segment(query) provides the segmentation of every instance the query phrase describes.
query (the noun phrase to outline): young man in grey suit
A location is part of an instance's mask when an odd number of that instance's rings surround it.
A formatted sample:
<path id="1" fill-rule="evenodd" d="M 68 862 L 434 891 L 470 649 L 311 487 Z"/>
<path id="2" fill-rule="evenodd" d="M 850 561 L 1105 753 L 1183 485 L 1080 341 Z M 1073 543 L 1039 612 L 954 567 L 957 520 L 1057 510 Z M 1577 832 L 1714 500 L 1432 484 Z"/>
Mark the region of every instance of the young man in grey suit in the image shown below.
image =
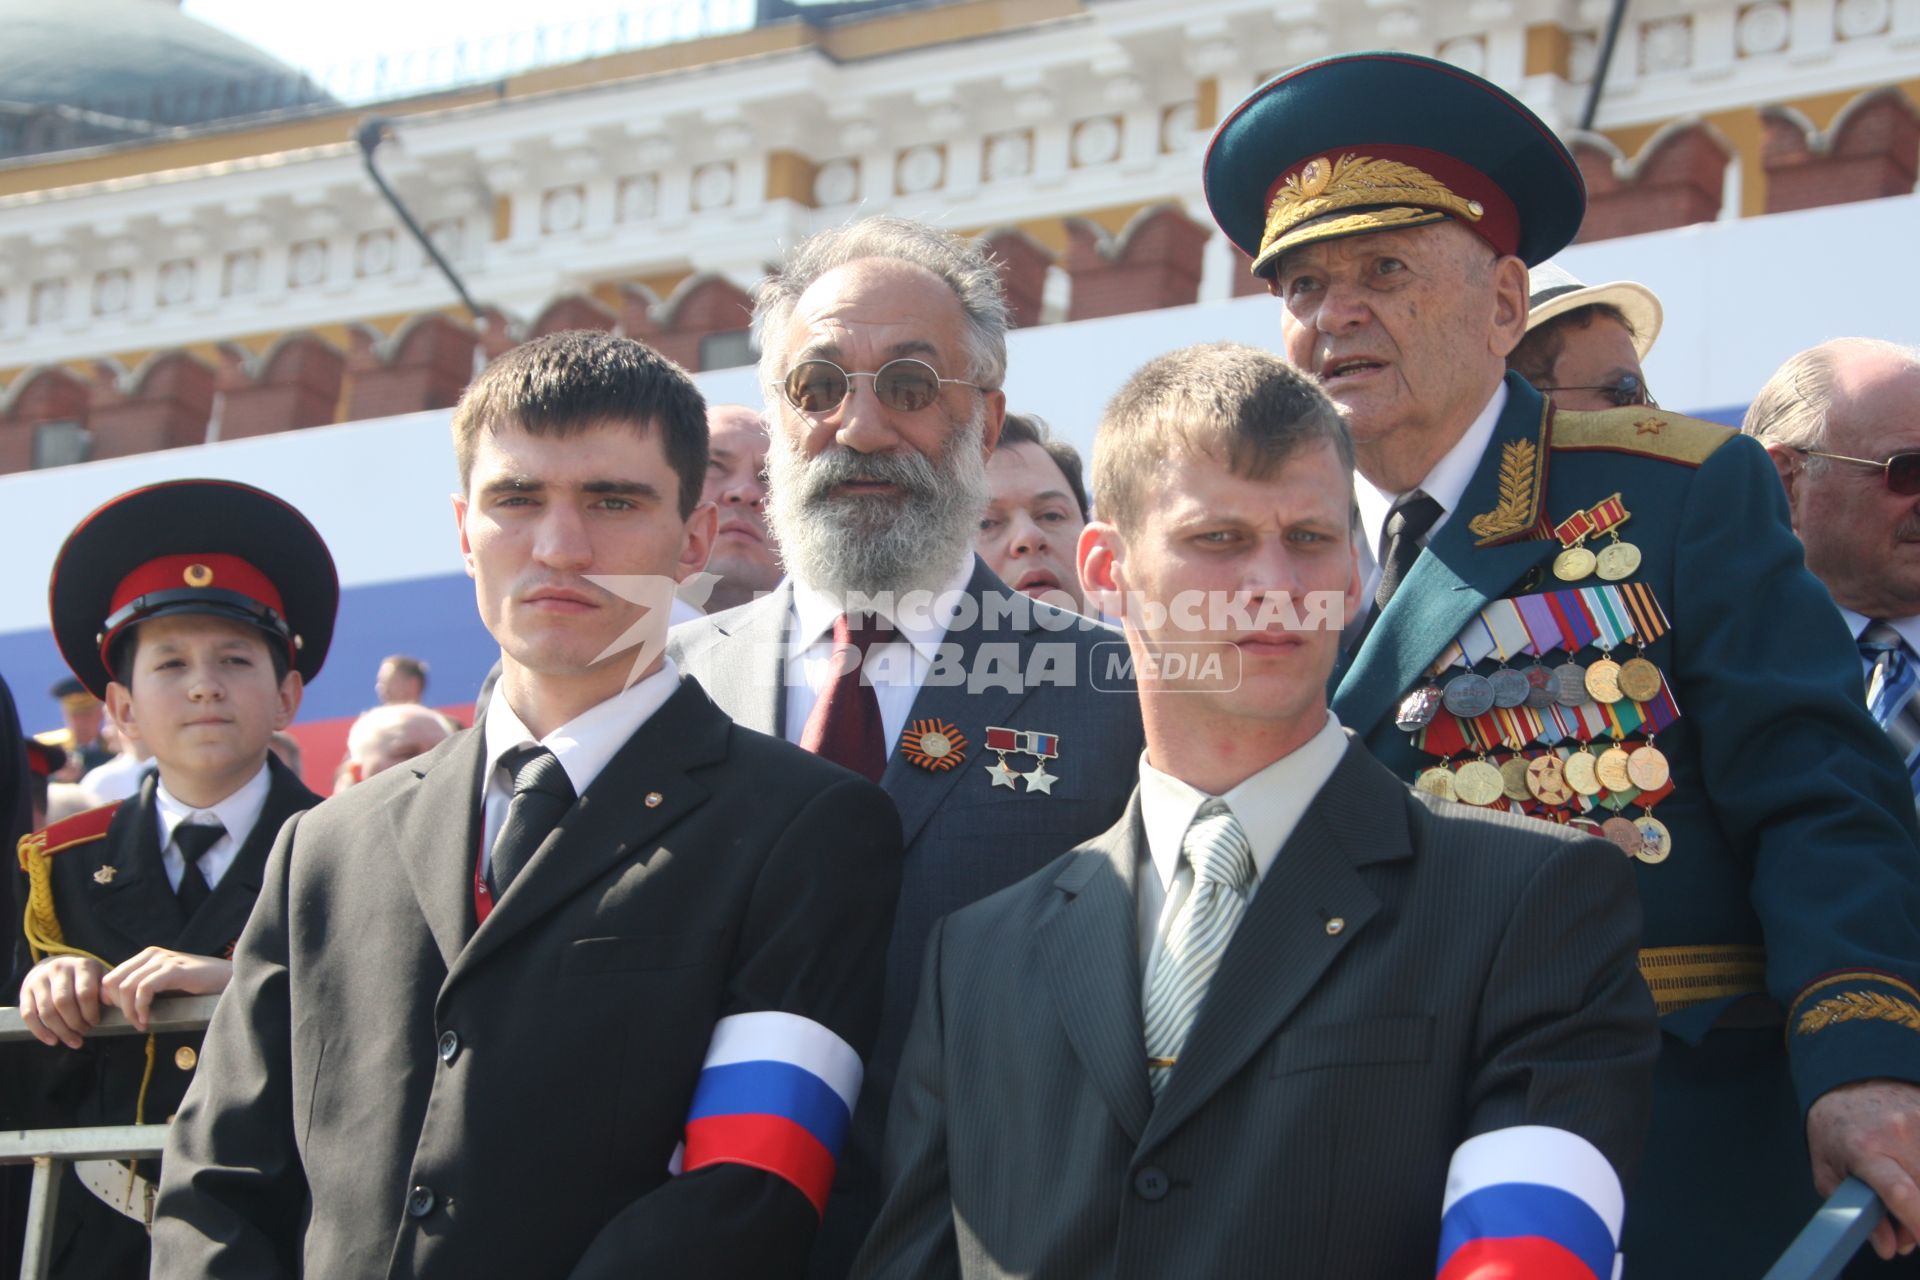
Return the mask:
<path id="1" fill-rule="evenodd" d="M 706 560 L 716 514 L 700 497 L 707 447 L 704 404 L 686 373 L 635 341 L 576 330 L 536 340 L 499 357 L 468 390 L 455 414 L 460 545 L 503 667 L 481 725 L 346 792 L 282 831 L 203 1054 L 205 1062 L 170 1134 L 154 1238 L 154 1276 L 472 1277 L 795 1276 L 804 1268 L 878 1017 L 878 972 L 898 883 L 898 817 L 879 787 L 789 745 L 737 727 L 663 658 L 634 594 L 656 599 Z"/>
<path id="2" fill-rule="evenodd" d="M 907 847 L 900 903 L 887 963 L 882 1025 L 846 1162 L 814 1256 L 816 1280 L 843 1278 L 878 1204 L 878 1148 L 888 1086 L 910 1014 L 926 935 L 938 917 L 1027 876 L 1059 850 L 1108 827 L 1124 806 L 1141 740 L 1138 707 L 1121 637 L 1106 627 L 1011 591 L 972 551 L 988 492 L 986 464 L 1003 424 L 1006 311 L 997 271 L 975 244 L 918 223 L 878 217 L 818 234 L 800 245 L 759 291 L 760 370 L 772 405 L 769 512 L 789 580 L 759 601 L 675 629 L 671 653 L 737 721 L 825 754 L 881 783 L 900 809 Z"/>
<path id="3" fill-rule="evenodd" d="M 1094 448 L 1098 519 L 1079 542 L 1079 572 L 1104 610 L 1121 616 L 1136 663 L 1147 742 L 1131 806 L 1117 825 L 1018 885 L 950 916 L 934 930 L 886 1135 L 888 1199 L 854 1274 L 864 1280 L 1107 1277 L 1339 1277 L 1612 1276 L 1623 1211 L 1621 1182 L 1641 1139 L 1656 1041 L 1652 1003 L 1634 967 L 1639 918 L 1627 861 L 1610 845 L 1409 793 L 1327 711 L 1325 685 L 1360 586 L 1351 537 L 1351 445 L 1338 414 L 1312 381 L 1253 348 L 1221 345 L 1180 351 L 1144 366 L 1109 407 Z"/>

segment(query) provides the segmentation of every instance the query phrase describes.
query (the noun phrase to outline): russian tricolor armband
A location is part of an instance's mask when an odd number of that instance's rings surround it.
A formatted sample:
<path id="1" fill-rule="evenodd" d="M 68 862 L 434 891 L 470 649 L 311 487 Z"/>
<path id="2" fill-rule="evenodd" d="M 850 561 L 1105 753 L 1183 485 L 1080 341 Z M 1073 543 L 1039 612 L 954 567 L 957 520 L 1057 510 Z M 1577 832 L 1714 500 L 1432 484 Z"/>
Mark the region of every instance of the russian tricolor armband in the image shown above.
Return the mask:
<path id="1" fill-rule="evenodd" d="M 717 1023 L 689 1111 L 681 1167 L 687 1172 L 718 1164 L 741 1164 L 767 1171 L 793 1184 L 823 1213 L 863 1076 L 861 1059 L 845 1041 L 817 1022 L 790 1013 L 765 1011 L 728 1016 Z"/>
<path id="2" fill-rule="evenodd" d="M 1437 1280 L 1473 1280 L 1525 1276 L 1532 1280 L 1611 1280 L 1616 1273 L 1619 1241 L 1624 1214 L 1624 1194 L 1609 1160 L 1586 1139 L 1565 1130 L 1543 1126 L 1516 1126 L 1479 1135 L 1460 1145 L 1451 1161 L 1443 1209 Z"/>

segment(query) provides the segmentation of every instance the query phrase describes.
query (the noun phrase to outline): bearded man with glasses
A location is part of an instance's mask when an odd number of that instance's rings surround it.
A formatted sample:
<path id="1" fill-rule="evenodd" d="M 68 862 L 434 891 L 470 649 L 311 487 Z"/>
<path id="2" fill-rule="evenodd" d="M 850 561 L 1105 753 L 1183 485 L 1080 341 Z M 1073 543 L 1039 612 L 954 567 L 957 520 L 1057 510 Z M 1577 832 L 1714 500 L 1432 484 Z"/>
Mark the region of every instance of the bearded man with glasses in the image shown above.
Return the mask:
<path id="1" fill-rule="evenodd" d="M 1132 676 L 1117 632 L 1014 592 L 974 555 L 974 533 L 989 494 L 986 465 L 1004 422 L 1007 313 L 995 265 L 974 243 L 910 220 L 873 217 L 804 240 L 757 291 L 762 380 L 774 416 L 768 458 L 768 514 L 789 578 L 761 600 L 676 628 L 669 651 L 737 722 L 813 749 L 880 782 L 899 807 L 908 848 L 886 976 L 882 1027 L 811 1267 L 813 1276 L 843 1277 L 879 1206 L 879 1141 L 929 932 L 941 916 L 1020 880 L 1117 820 L 1128 798 L 1144 741 Z"/>

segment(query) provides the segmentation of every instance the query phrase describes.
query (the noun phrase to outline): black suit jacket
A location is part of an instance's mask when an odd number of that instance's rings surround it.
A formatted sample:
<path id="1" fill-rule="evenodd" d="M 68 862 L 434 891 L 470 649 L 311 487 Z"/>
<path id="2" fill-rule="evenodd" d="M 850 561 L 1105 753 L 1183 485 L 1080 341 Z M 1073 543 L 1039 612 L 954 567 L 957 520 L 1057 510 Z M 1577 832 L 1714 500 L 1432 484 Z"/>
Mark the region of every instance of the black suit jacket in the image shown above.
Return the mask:
<path id="1" fill-rule="evenodd" d="M 484 735 L 473 730 L 326 803 L 287 828 L 269 864 L 267 889 L 237 953 L 235 980 L 208 1033 L 207 1063 L 170 1136 L 154 1246 L 156 1277 L 782 1276 L 802 1267 L 818 1217 L 800 1190 L 770 1173 L 734 1163 L 669 1175 L 715 1024 L 729 1014 L 776 1010 L 813 1019 L 865 1054 L 878 1016 L 879 968 L 898 884 L 899 820 L 883 792 L 835 765 L 733 725 L 689 679 L 618 751 L 476 929 L 472 901 Z"/>
<path id="2" fill-rule="evenodd" d="M 188 919 L 164 870 L 155 801 L 156 779 L 149 774 L 136 797 L 116 806 L 104 835 L 55 852 L 48 861 L 56 911 L 65 941 L 115 966 L 152 945 L 197 955 L 230 956 L 253 908 L 273 843 L 286 819 L 320 802 L 276 757 L 268 756 L 269 792 L 259 818 L 207 901 Z M 128 1036 L 93 1040 L 77 1051 L 28 1045 L 29 1124 L 34 1127 L 132 1124 L 146 1063 L 146 1037 Z M 64 1181 L 55 1228 L 54 1274 L 84 1280 L 147 1276 L 148 1237 L 141 1225 L 105 1205 L 70 1174 Z M 155 1036 L 154 1067 L 143 1110 L 147 1123 L 163 1122 L 177 1110 L 195 1073 L 201 1035 L 183 1033 Z M 23 981 L 31 962 L 23 940 L 16 962 Z M 55 824 L 53 846 L 62 844 Z"/>
<path id="3" fill-rule="evenodd" d="M 1122 636 L 1109 627 L 1015 594 L 977 558 L 968 589 L 972 609 L 956 621 L 943 644 L 944 677 L 929 677 L 912 705 L 908 721 L 933 720 L 957 727 L 969 742 L 962 766 L 937 773 L 916 766 L 896 749 L 881 780 L 900 812 L 907 846 L 894 939 L 886 959 L 884 1004 L 879 1039 L 811 1273 L 815 1280 L 843 1278 L 879 1207 L 879 1154 L 888 1096 L 911 1015 L 927 936 L 939 918 L 1029 875 L 1065 849 L 1107 828 L 1124 811 L 1144 742 L 1131 664 Z M 669 648 L 677 663 L 710 686 L 719 705 L 742 725 L 785 736 L 785 659 L 793 599 L 791 583 L 753 602 L 673 629 Z M 1047 794 L 993 786 L 984 736 L 991 725 L 1058 735 L 1058 757 L 1046 763 L 1058 779 Z M 1010 755 L 1012 768 L 1030 771 L 1034 759 Z"/>
<path id="4" fill-rule="evenodd" d="M 1273 862 L 1232 938 L 1163 1095 L 1152 1100 L 1145 1067 L 1134 876 L 1146 842 L 1136 803 L 1118 825 L 1015 887 L 951 916 L 935 932 L 887 1130 L 888 1201 L 854 1273 L 863 1280 L 1092 1277 L 1395 1280 L 1434 1274 L 1448 1162 L 1464 1139 L 1514 1125 L 1554 1126 L 1587 1138 L 1625 1175 L 1641 1143 L 1656 1042 L 1653 1006 L 1635 967 L 1639 914 L 1628 864 L 1611 845 L 1413 795 L 1354 743 Z"/>

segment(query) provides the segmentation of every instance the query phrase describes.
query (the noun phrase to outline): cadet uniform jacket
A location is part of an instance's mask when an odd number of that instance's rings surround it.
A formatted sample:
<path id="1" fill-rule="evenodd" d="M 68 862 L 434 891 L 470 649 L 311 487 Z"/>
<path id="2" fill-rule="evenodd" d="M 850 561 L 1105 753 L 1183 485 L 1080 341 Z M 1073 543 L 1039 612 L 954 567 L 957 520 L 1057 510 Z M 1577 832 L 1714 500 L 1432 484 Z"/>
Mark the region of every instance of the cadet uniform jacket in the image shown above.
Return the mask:
<path id="1" fill-rule="evenodd" d="M 78 815 L 27 838 L 46 843 L 55 910 L 65 941 L 115 966 L 152 945 L 196 955 L 230 957 L 259 893 L 270 849 L 284 821 L 320 800 L 275 758 L 269 758 L 270 786 L 261 814 L 212 894 L 190 920 L 184 915 L 164 869 L 155 800 L 156 779 L 150 775 L 135 798 Z M 146 1060 L 145 1036 L 101 1037 L 77 1051 L 32 1045 L 26 1071 L 32 1096 L 28 1122 L 36 1127 L 133 1124 Z M 55 1274 L 87 1280 L 147 1276 L 148 1237 L 140 1224 L 102 1203 L 69 1173 L 60 1197 L 55 1239 Z M 143 1108 L 146 1123 L 161 1123 L 175 1113 L 196 1071 L 202 1036 L 184 1033 L 156 1036 L 152 1075 Z M 22 942 L 18 971 L 24 975 L 31 962 Z M 150 1179 L 158 1173 L 149 1161 L 138 1171 Z"/>

